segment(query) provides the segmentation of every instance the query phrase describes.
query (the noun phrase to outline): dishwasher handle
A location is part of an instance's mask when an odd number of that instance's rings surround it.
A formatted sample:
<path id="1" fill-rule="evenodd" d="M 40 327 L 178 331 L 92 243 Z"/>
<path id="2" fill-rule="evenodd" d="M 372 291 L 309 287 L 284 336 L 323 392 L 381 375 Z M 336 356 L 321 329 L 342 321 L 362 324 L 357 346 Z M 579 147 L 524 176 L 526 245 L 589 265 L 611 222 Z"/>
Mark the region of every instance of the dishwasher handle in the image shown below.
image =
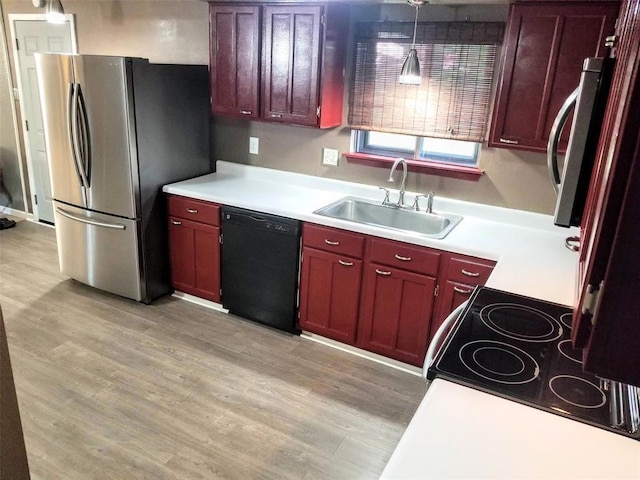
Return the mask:
<path id="1" fill-rule="evenodd" d="M 442 337 L 448 332 L 450 328 L 460 315 L 469 301 L 465 301 L 450 313 L 448 317 L 441 324 L 434 335 L 430 343 L 426 354 L 422 372 L 422 376 L 426 379 L 428 369 L 432 364 L 437 354 L 437 350 L 441 343 Z"/>

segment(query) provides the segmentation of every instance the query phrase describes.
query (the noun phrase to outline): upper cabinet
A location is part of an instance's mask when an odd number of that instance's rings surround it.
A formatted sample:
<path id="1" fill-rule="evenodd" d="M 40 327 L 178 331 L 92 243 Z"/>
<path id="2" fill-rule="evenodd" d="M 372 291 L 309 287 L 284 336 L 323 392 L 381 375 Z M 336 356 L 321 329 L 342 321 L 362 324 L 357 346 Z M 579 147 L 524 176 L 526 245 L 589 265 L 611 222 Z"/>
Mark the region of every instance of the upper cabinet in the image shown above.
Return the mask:
<path id="1" fill-rule="evenodd" d="M 348 27 L 348 6 L 337 4 L 313 4 L 307 5 L 271 4 L 263 5 L 210 3 L 210 65 L 212 114 L 324 128 L 339 126 L 342 122 L 345 52 Z"/>
<path id="2" fill-rule="evenodd" d="M 584 58 L 609 55 L 604 38 L 613 34 L 620 3 L 613 1 L 570 2 L 564 1 L 514 3 L 510 8 L 501 72 L 497 89 L 488 145 L 492 147 L 505 147 L 531 151 L 546 152 L 549 135 L 554 120 L 565 100 L 578 85 Z M 561 151 L 565 149 L 570 128 L 566 126 L 560 144 Z"/>

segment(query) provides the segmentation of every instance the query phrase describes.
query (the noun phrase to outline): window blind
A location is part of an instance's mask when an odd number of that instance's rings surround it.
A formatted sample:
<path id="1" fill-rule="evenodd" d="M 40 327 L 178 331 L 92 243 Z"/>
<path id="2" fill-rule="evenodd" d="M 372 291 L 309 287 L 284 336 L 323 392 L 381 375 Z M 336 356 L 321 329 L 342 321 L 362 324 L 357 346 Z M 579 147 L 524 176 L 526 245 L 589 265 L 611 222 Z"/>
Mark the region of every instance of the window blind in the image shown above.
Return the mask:
<path id="1" fill-rule="evenodd" d="M 410 22 L 361 22 L 356 24 L 355 41 L 355 66 L 350 95 L 348 121 L 351 128 L 480 142 L 485 138 L 497 45 L 501 44 L 504 33 L 504 23 L 468 22 L 419 22 L 416 34 L 416 48 L 421 67 L 422 85 L 402 85 L 398 83 L 400 70 L 411 46 L 414 24 Z"/>

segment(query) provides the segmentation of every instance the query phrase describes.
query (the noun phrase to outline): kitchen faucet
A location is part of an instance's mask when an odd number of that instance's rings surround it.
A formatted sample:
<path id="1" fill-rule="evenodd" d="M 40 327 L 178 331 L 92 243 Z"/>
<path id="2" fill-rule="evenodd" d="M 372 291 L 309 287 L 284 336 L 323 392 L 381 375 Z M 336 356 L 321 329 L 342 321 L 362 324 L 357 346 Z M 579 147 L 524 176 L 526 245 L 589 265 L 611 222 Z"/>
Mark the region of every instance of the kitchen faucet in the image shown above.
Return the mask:
<path id="1" fill-rule="evenodd" d="M 403 207 L 404 203 L 405 188 L 407 175 L 407 164 L 405 158 L 397 158 L 393 164 L 391 168 L 390 174 L 388 180 L 390 182 L 394 182 L 394 177 L 393 177 L 396 167 L 397 169 L 398 164 L 402 164 L 403 169 L 403 173 L 400 187 L 398 203 L 397 204 L 398 207 Z"/>

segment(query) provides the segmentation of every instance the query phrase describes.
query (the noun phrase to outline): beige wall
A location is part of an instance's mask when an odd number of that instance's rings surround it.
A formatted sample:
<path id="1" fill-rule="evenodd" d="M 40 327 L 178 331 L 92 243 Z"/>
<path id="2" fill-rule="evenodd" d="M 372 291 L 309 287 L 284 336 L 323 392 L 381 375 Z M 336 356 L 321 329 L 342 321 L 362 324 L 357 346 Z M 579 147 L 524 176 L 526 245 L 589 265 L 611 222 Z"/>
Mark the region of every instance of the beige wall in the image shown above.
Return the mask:
<path id="1" fill-rule="evenodd" d="M 157 62 L 208 63 L 208 26 L 207 3 L 197 0 L 62 0 L 66 11 L 75 15 L 79 52 L 85 53 L 142 56 Z M 257 122 L 215 118 L 212 129 L 212 154 L 214 158 L 325 177 L 385 186 L 387 172 L 380 168 L 350 164 L 342 157 L 338 167 L 321 166 L 322 147 L 338 148 L 341 152 L 349 150 L 351 132 L 345 127 L 327 131 Z M 408 189 L 419 191 L 435 190 L 438 195 L 551 214 L 556 198 L 547 178 L 544 155 L 516 153 L 509 150 L 481 148 L 480 165 L 486 172 L 478 182 L 451 179 L 424 174 L 410 173 Z M 420 19 L 463 20 L 505 20 L 508 6 L 450 6 L 424 6 L 420 11 Z M 379 6 L 371 5 L 354 7 L 355 16 L 364 19 L 413 19 L 413 10 L 403 2 L 398 4 Z M 33 7 L 30 0 L 2 0 L 5 17 L 9 13 L 43 13 Z M 249 135 L 260 138 L 260 155 L 248 155 Z"/>

